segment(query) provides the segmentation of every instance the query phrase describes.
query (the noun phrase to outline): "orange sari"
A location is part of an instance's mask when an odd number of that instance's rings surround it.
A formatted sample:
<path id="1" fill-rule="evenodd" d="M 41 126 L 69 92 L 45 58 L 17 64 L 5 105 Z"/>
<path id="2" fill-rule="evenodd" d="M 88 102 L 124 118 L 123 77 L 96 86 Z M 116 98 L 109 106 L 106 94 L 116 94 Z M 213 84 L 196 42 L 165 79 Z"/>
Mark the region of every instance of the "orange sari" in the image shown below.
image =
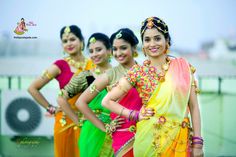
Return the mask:
<path id="1" fill-rule="evenodd" d="M 80 155 L 78 147 L 78 141 L 80 134 L 81 129 L 75 125 L 71 119 L 67 116 L 62 114 L 64 113 L 63 112 L 59 112 L 55 115 L 54 134 L 54 156 L 57 157 L 79 157 Z M 80 93 L 68 100 L 68 102 L 73 110 L 76 112 L 78 112 L 78 110 L 75 105 L 76 100 L 77 100 L 81 93 Z M 89 70 L 93 68 L 94 68 L 93 64 L 91 60 L 88 60 L 85 70 Z M 60 122 L 60 121 L 63 117 L 64 116 L 66 123 L 66 125 L 62 126 L 62 125 Z M 78 74 L 83 71 L 80 69 L 75 73 Z"/>

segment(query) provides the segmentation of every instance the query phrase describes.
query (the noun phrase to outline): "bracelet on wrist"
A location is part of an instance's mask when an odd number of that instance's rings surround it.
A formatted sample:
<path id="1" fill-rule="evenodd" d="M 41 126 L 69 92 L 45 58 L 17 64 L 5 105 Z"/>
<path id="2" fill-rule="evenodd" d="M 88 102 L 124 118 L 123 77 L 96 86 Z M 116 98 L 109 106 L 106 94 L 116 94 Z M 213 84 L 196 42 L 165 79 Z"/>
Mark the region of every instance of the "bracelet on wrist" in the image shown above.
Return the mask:
<path id="1" fill-rule="evenodd" d="M 203 142 L 204 141 L 202 137 L 198 136 L 192 136 L 192 141 L 197 140 L 199 140 Z"/>
<path id="2" fill-rule="evenodd" d="M 194 145 L 199 144 L 199 145 L 203 145 L 203 142 L 201 141 L 194 141 L 190 144 Z"/>
<path id="3" fill-rule="evenodd" d="M 120 112 L 119 116 L 122 116 L 122 114 L 125 108 L 123 107 Z"/>
<path id="4" fill-rule="evenodd" d="M 135 110 L 130 110 L 128 118 L 128 121 L 132 121 L 132 114 L 134 111 Z"/>
<path id="5" fill-rule="evenodd" d="M 56 111 L 56 107 L 50 104 L 49 104 L 47 108 L 46 109 L 47 112 L 53 115 L 53 113 L 54 115 Z"/>

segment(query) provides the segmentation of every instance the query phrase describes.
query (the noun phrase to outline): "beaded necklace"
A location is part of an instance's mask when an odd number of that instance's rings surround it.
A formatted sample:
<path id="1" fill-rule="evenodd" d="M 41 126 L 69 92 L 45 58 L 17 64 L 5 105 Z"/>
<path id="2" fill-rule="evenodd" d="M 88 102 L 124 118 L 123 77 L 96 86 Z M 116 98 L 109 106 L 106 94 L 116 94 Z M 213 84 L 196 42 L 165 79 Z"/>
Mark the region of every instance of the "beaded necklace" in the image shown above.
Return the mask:
<path id="1" fill-rule="evenodd" d="M 161 65 L 161 71 L 159 72 L 158 73 L 156 67 L 150 65 L 151 63 L 151 61 L 149 60 L 144 61 L 144 66 L 146 66 L 150 68 L 152 70 L 150 71 L 155 71 L 156 74 L 157 72 L 157 77 L 159 82 L 164 82 L 165 80 L 165 76 L 169 68 L 170 62 L 170 58 L 168 57 L 166 57 L 166 61 L 165 63 Z"/>

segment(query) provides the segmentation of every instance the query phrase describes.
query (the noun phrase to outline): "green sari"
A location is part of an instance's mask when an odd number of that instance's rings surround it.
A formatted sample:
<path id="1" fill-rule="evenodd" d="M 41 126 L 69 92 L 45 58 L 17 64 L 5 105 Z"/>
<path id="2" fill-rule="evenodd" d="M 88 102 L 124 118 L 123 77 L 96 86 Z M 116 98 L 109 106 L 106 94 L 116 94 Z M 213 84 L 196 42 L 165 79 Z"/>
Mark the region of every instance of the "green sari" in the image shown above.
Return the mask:
<path id="1" fill-rule="evenodd" d="M 112 141 L 111 137 L 107 136 L 105 132 L 102 131 L 91 123 L 90 121 L 86 120 L 83 125 L 81 133 L 79 142 L 78 142 L 80 150 L 80 156 L 83 157 L 96 157 L 100 156 L 103 157 L 108 157 L 113 156 L 113 152 L 112 145 L 111 146 Z M 101 106 L 101 104 L 102 100 L 107 93 L 107 89 L 106 91 L 105 89 L 99 93 L 89 104 L 89 108 L 94 111 L 94 112 L 100 120 L 104 123 L 110 123 L 110 111 Z"/>

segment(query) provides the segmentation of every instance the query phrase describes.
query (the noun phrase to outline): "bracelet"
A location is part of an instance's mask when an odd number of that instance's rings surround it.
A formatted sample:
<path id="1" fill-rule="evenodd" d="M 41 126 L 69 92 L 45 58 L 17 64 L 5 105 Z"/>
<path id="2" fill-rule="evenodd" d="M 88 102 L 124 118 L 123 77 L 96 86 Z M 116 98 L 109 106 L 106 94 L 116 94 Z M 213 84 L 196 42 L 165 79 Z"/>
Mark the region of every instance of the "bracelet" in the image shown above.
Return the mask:
<path id="1" fill-rule="evenodd" d="M 52 76 L 48 71 L 49 70 L 44 70 L 46 71 L 43 71 L 42 77 L 45 77 L 49 79 L 50 81 L 53 77 Z"/>
<path id="2" fill-rule="evenodd" d="M 128 121 L 131 121 L 133 117 L 132 116 L 132 112 L 133 114 L 134 110 L 132 110 L 129 112 Z"/>
<path id="3" fill-rule="evenodd" d="M 118 115 L 121 116 L 122 116 L 123 110 L 125 109 L 124 106 L 121 110 L 120 114 Z"/>
<path id="4" fill-rule="evenodd" d="M 114 125 L 106 124 L 105 126 L 105 130 L 106 134 L 110 135 L 114 132 L 116 131 L 116 127 Z"/>
<path id="5" fill-rule="evenodd" d="M 190 143 L 193 145 L 198 144 L 203 145 L 203 142 L 201 141 L 198 141 Z"/>
<path id="6" fill-rule="evenodd" d="M 196 136 L 192 136 L 192 141 L 195 140 L 199 140 L 203 142 L 204 141 L 202 137 Z"/>
<path id="7" fill-rule="evenodd" d="M 134 120 L 135 122 L 139 121 L 139 113 L 141 112 L 137 111 L 136 110 Z"/>
<path id="8" fill-rule="evenodd" d="M 95 84 L 93 82 L 89 87 L 90 93 L 92 94 L 95 90 L 98 94 L 99 93 L 101 92 L 97 89 Z"/>
<path id="9" fill-rule="evenodd" d="M 105 126 L 105 130 L 106 134 L 110 135 L 111 133 L 109 124 L 106 124 Z"/>
<path id="10" fill-rule="evenodd" d="M 47 108 L 46 107 L 46 111 L 53 115 L 53 113 L 54 115 L 56 111 L 56 107 L 50 104 L 49 104 Z"/>

